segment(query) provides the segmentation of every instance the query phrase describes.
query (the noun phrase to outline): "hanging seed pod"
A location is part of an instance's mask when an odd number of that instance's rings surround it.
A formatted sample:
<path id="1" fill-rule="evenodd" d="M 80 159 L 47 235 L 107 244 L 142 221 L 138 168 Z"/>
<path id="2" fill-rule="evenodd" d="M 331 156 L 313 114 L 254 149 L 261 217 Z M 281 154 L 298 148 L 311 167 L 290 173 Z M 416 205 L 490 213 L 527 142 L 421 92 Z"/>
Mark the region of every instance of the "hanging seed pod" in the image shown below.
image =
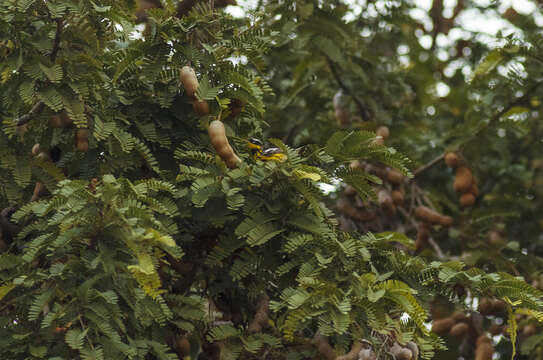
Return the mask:
<path id="1" fill-rule="evenodd" d="M 477 342 L 475 352 L 475 360 L 492 360 L 493 352 L 493 347 L 489 338 L 485 335 L 481 335 L 477 340 Z"/>
<path id="2" fill-rule="evenodd" d="M 73 124 L 73 121 L 69 116 L 65 110 L 62 111 L 58 113 L 57 113 L 51 117 L 50 122 L 50 126 L 54 128 L 60 128 L 67 127 Z"/>
<path id="3" fill-rule="evenodd" d="M 487 298 L 481 298 L 478 305 L 478 312 L 482 315 L 488 315 L 492 313 L 493 309 L 493 305 L 491 300 Z"/>
<path id="4" fill-rule="evenodd" d="M 254 318 L 249 325 L 248 330 L 250 333 L 254 333 L 259 332 L 268 325 L 269 300 L 268 296 L 263 296 L 259 301 L 256 308 L 256 312 Z"/>
<path id="5" fill-rule="evenodd" d="M 32 148 L 31 152 L 33 156 L 37 156 L 40 152 L 40 144 L 38 143 L 36 144 L 32 147 Z"/>
<path id="6" fill-rule="evenodd" d="M 334 359 L 336 360 L 357 360 L 360 352 L 363 346 L 360 342 L 354 342 L 352 346 L 350 351 L 344 355 L 338 356 Z"/>
<path id="7" fill-rule="evenodd" d="M 88 151 L 89 146 L 88 135 L 88 129 L 82 128 L 78 128 L 75 133 L 75 142 L 77 150 L 80 151 L 84 152 Z"/>
<path id="8" fill-rule="evenodd" d="M 456 152 L 446 152 L 444 156 L 444 160 L 447 166 L 451 167 L 455 167 L 459 165 L 460 161 L 460 159 Z"/>
<path id="9" fill-rule="evenodd" d="M 199 86 L 199 83 L 193 68 L 189 66 L 184 66 L 180 72 L 180 79 L 185 90 L 187 94 L 191 97 L 193 97 Z"/>
<path id="10" fill-rule="evenodd" d="M 417 235 L 415 243 L 415 248 L 417 252 L 419 252 L 425 247 L 427 242 L 431 235 L 431 226 L 424 222 L 419 222 L 417 226 Z"/>
<path id="11" fill-rule="evenodd" d="M 372 140 L 370 144 L 374 146 L 384 146 L 385 144 L 385 140 L 380 136 L 378 136 Z"/>
<path id="12" fill-rule="evenodd" d="M 233 116 L 235 116 L 241 113 L 247 103 L 247 101 L 238 99 L 234 99 L 230 104 L 230 109 L 232 117 Z"/>
<path id="13" fill-rule="evenodd" d="M 374 352 L 370 349 L 362 349 L 358 354 L 358 360 L 376 360 L 376 356 Z"/>
<path id="14" fill-rule="evenodd" d="M 199 116 L 204 116 L 209 114 L 209 106 L 207 101 L 203 100 L 198 100 L 196 99 L 192 101 L 192 104 L 195 111 Z"/>
<path id="15" fill-rule="evenodd" d="M 454 325 L 454 321 L 455 320 L 450 317 L 440 319 L 433 321 L 432 326 L 432 332 L 433 332 L 439 335 L 442 335 L 450 331 L 450 330 Z"/>
<path id="16" fill-rule="evenodd" d="M 378 202 L 383 211 L 389 215 L 394 215 L 396 212 L 396 207 L 390 195 L 387 190 L 383 189 L 378 192 Z"/>
<path id="17" fill-rule="evenodd" d="M 336 352 L 331 346 L 328 341 L 328 338 L 318 333 L 312 338 L 312 343 L 316 346 L 318 351 L 325 359 L 330 360 L 335 360 L 336 358 Z"/>
<path id="18" fill-rule="evenodd" d="M 154 8 L 161 8 L 162 6 L 159 0 L 137 0 L 136 3 L 136 14 L 135 12 L 136 23 L 141 23 L 146 21 L 148 17 L 147 10 Z"/>
<path id="19" fill-rule="evenodd" d="M 506 308 L 506 304 L 503 300 L 497 299 L 493 299 L 491 300 L 492 308 L 492 313 L 494 314 L 498 313 L 502 313 L 506 311 L 507 307 Z"/>
<path id="20" fill-rule="evenodd" d="M 394 203 L 394 204 L 399 205 L 403 204 L 405 197 L 405 190 L 403 186 L 400 186 L 399 188 L 392 191 L 391 194 L 392 199 Z"/>
<path id="21" fill-rule="evenodd" d="M 412 360 L 418 360 L 419 354 L 419 349 L 416 343 L 412 341 L 410 341 L 406 343 L 406 347 L 412 352 Z"/>
<path id="22" fill-rule="evenodd" d="M 472 174 L 469 168 L 465 166 L 460 166 L 457 170 L 453 185 L 454 191 L 464 193 L 469 192 L 472 186 L 473 178 Z"/>
<path id="23" fill-rule="evenodd" d="M 454 322 L 462 322 L 467 321 L 467 317 L 464 311 L 460 310 L 459 310 L 455 312 L 450 316 L 456 321 Z"/>
<path id="24" fill-rule="evenodd" d="M 479 190 L 476 179 L 474 177 L 473 180 L 470 190 L 470 193 L 473 194 L 474 197 L 477 197 L 479 194 Z"/>
<path id="25" fill-rule="evenodd" d="M 391 348 L 390 347 L 389 352 L 393 355 L 396 360 L 412 360 L 413 358 L 413 354 L 411 350 L 410 349 L 401 347 L 396 341 Z"/>
<path id="26" fill-rule="evenodd" d="M 175 345 L 176 351 L 180 358 L 182 359 L 185 357 L 190 355 L 190 351 L 191 347 L 188 338 L 184 335 L 185 336 L 180 336 L 177 340 Z"/>
<path id="27" fill-rule="evenodd" d="M 431 224 L 446 226 L 450 226 L 452 223 L 452 217 L 444 216 L 433 210 L 425 206 L 420 206 L 415 209 L 415 216 L 419 219 Z"/>
<path id="28" fill-rule="evenodd" d="M 455 324 L 450 330 L 450 335 L 457 337 L 461 336 L 467 333 L 468 329 L 468 324 L 463 322 L 462 322 Z"/>
<path id="29" fill-rule="evenodd" d="M 464 207 L 472 207 L 475 203 L 476 200 L 474 195 L 471 193 L 465 193 L 461 195 L 460 200 L 460 204 Z"/>
<path id="30" fill-rule="evenodd" d="M 493 336 L 496 336 L 502 333 L 502 326 L 501 326 L 497 324 L 491 324 L 487 329 L 489 333 Z"/>
<path id="31" fill-rule="evenodd" d="M 209 125 L 208 130 L 210 141 L 214 148 L 217 153 L 230 169 L 235 168 L 241 160 L 234 152 L 228 141 L 225 131 L 224 124 L 219 120 L 214 120 Z"/>
<path id="32" fill-rule="evenodd" d="M 47 190 L 45 186 L 40 182 L 36 182 L 35 187 L 33 192 L 33 196 L 31 197 L 31 201 L 35 201 L 37 200 L 46 193 Z"/>
<path id="33" fill-rule="evenodd" d="M 385 140 L 390 136 L 390 132 L 388 127 L 384 126 L 380 126 L 376 131 L 376 135 L 380 136 Z"/>
<path id="34" fill-rule="evenodd" d="M 404 180 L 405 177 L 404 177 L 403 173 L 400 172 L 394 169 L 390 169 L 387 173 L 387 178 L 386 176 L 387 181 L 394 185 L 396 185 L 398 186 L 402 184 Z"/>

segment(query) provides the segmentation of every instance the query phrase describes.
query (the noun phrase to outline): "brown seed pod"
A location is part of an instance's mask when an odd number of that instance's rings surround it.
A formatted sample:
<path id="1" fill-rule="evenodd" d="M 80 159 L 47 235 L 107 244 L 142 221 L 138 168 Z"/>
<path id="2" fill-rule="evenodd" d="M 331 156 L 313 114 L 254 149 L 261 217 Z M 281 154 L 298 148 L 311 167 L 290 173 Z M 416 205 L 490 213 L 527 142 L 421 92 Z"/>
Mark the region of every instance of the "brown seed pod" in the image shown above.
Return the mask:
<path id="1" fill-rule="evenodd" d="M 405 196 L 405 191 L 402 185 L 399 189 L 394 190 L 391 192 L 391 196 L 393 201 L 396 205 L 400 205 L 404 202 Z"/>
<path id="2" fill-rule="evenodd" d="M 141 23 L 146 21 L 148 17 L 147 10 L 154 8 L 161 8 L 162 6 L 160 2 L 160 0 L 137 0 L 136 5 L 136 11 L 135 15 L 136 19 L 136 23 Z"/>
<path id="3" fill-rule="evenodd" d="M 328 338 L 318 333 L 316 333 L 312 340 L 312 343 L 317 346 L 317 349 L 320 354 L 327 360 L 335 360 L 336 358 L 336 352 L 331 346 L 328 341 Z"/>
<path id="4" fill-rule="evenodd" d="M 358 360 L 376 360 L 376 356 L 374 352 L 370 349 L 362 349 L 358 354 Z"/>
<path id="5" fill-rule="evenodd" d="M 469 168 L 465 166 L 462 166 L 457 169 L 456 174 L 453 185 L 454 190 L 457 192 L 463 192 L 461 193 L 469 192 L 471 188 L 473 180 L 472 174 Z"/>
<path id="6" fill-rule="evenodd" d="M 462 322 L 455 324 L 450 330 L 450 335 L 457 337 L 464 335 L 468 330 L 468 324 L 464 322 Z"/>
<path id="7" fill-rule="evenodd" d="M 492 360 L 493 352 L 493 347 L 489 338 L 485 335 L 481 335 L 477 340 L 477 343 L 475 351 L 475 360 Z"/>
<path id="8" fill-rule="evenodd" d="M 407 348 L 401 347 L 396 341 L 391 348 L 390 347 L 389 352 L 393 355 L 396 360 L 412 360 L 413 356 L 413 354 L 411 350 Z"/>
<path id="9" fill-rule="evenodd" d="M 460 161 L 460 159 L 456 152 L 446 152 L 444 156 L 444 160 L 447 166 L 451 167 L 455 167 L 459 165 Z"/>
<path id="10" fill-rule="evenodd" d="M 72 125 L 73 121 L 69 116 L 65 110 L 62 111 L 58 113 L 57 113 L 51 117 L 50 122 L 50 126 L 54 128 L 59 128 L 66 127 Z"/>
<path id="11" fill-rule="evenodd" d="M 263 296 L 259 301 L 256 308 L 256 312 L 254 318 L 249 325 L 248 330 L 250 333 L 254 333 L 259 332 L 268 325 L 269 300 L 268 296 Z"/>
<path id="12" fill-rule="evenodd" d="M 231 115 L 234 116 L 235 116 L 242 112 L 244 108 L 247 103 L 247 101 L 238 99 L 234 99 L 230 104 Z"/>
<path id="13" fill-rule="evenodd" d="M 374 146 L 383 146 L 385 145 L 385 141 L 382 137 L 378 136 L 372 140 L 370 144 Z"/>
<path id="14" fill-rule="evenodd" d="M 432 324 L 432 332 L 433 332 L 439 335 L 442 335 L 450 331 L 450 330 L 454 324 L 454 320 L 450 317 L 447 317 L 442 319 L 434 320 Z"/>
<path id="15" fill-rule="evenodd" d="M 38 143 L 36 144 L 32 147 L 32 148 L 31 152 L 33 156 L 37 156 L 40 152 L 40 144 Z"/>
<path id="16" fill-rule="evenodd" d="M 471 193 L 463 193 L 460 198 L 460 204 L 464 207 L 472 207 L 475 203 L 476 200 L 474 195 Z"/>
<path id="17" fill-rule="evenodd" d="M 345 108 L 335 108 L 334 113 L 338 126 L 343 127 L 344 127 L 350 124 L 351 117 L 351 113 Z"/>
<path id="18" fill-rule="evenodd" d="M 193 68 L 189 66 L 184 66 L 180 72 L 180 79 L 185 90 L 187 94 L 191 97 L 193 97 L 199 86 L 199 83 Z"/>
<path id="19" fill-rule="evenodd" d="M 504 241 L 499 231 L 493 230 L 492 230 L 488 232 L 488 241 L 491 246 L 496 247 L 500 247 L 504 245 Z"/>
<path id="20" fill-rule="evenodd" d="M 479 190 L 476 179 L 474 177 L 473 180 L 470 190 L 470 194 L 471 192 L 475 198 L 476 197 L 479 195 Z"/>
<path id="21" fill-rule="evenodd" d="M 467 320 L 467 316 L 464 311 L 460 310 L 459 310 L 455 312 L 450 316 L 458 323 L 459 322 L 463 322 Z"/>
<path id="22" fill-rule="evenodd" d="M 393 215 L 396 211 L 396 207 L 388 191 L 384 189 L 381 189 L 378 193 L 378 202 L 381 208 L 389 215 Z"/>
<path id="23" fill-rule="evenodd" d="M 349 165 L 350 168 L 355 169 L 360 169 L 362 167 L 360 161 L 358 160 L 352 160 Z"/>
<path id="24" fill-rule="evenodd" d="M 419 219 L 431 224 L 438 224 L 446 227 L 451 225 L 453 221 L 452 217 L 442 215 L 435 211 L 425 206 L 420 206 L 415 209 L 415 216 Z"/>
<path id="25" fill-rule="evenodd" d="M 387 178 L 386 176 L 387 181 L 394 185 L 401 185 L 403 182 L 405 177 L 404 176 L 402 173 L 394 169 L 390 169 L 387 173 Z"/>
<path id="26" fill-rule="evenodd" d="M 378 166 L 371 164 L 366 164 L 366 166 L 364 166 L 364 170 L 369 173 L 378 177 L 384 180 L 387 176 L 387 171 L 384 169 Z"/>
<path id="27" fill-rule="evenodd" d="M 528 324 L 524 326 L 523 330 L 523 334 L 526 338 L 527 337 L 534 335 L 537 331 L 537 328 L 532 324 Z"/>
<path id="28" fill-rule="evenodd" d="M 417 252 L 420 252 L 425 246 L 427 242 L 431 235 L 431 226 L 428 224 L 424 222 L 419 222 L 417 226 L 417 237 L 415 243 L 415 248 Z"/>
<path id="29" fill-rule="evenodd" d="M 349 217 L 355 220 L 362 222 L 366 222 L 374 220 L 376 217 L 376 213 L 372 211 L 365 209 L 358 209 L 351 205 L 351 203 L 345 199 L 339 199 L 336 204 L 337 208 Z"/>
<path id="30" fill-rule="evenodd" d="M 195 111 L 199 116 L 204 116 L 209 114 L 209 106 L 207 101 L 203 100 L 199 100 L 195 99 L 196 100 L 193 100 L 192 104 Z"/>
<path id="31" fill-rule="evenodd" d="M 47 189 L 41 182 L 36 182 L 35 187 L 33 192 L 33 196 L 31 197 L 31 201 L 35 201 L 39 199 L 40 197 L 46 193 Z"/>
<path id="32" fill-rule="evenodd" d="M 491 300 L 492 308 L 492 312 L 493 314 L 505 312 L 507 308 L 506 309 L 506 304 L 503 300 L 497 299 L 493 299 Z"/>
<path id="33" fill-rule="evenodd" d="M 175 345 L 177 352 L 180 358 L 183 358 L 190 355 L 190 350 L 191 348 L 190 343 L 187 337 L 185 336 L 180 336 L 177 340 Z"/>
<path id="34" fill-rule="evenodd" d="M 35 157 L 43 161 L 51 161 L 51 158 L 49 154 L 45 152 L 41 152 Z"/>
<path id="35" fill-rule="evenodd" d="M 75 133 L 75 142 L 77 150 L 85 152 L 88 151 L 89 146 L 88 137 L 88 129 L 82 128 L 78 128 Z"/>
<path id="36" fill-rule="evenodd" d="M 481 298 L 478 305 L 478 312 L 482 315 L 487 315 L 491 314 L 493 310 L 493 306 L 492 301 L 488 298 Z"/>
<path id="37" fill-rule="evenodd" d="M 382 138 L 386 140 L 390 135 L 390 132 L 388 127 L 384 126 L 380 126 L 376 131 L 376 135 L 381 136 Z"/>
<path id="38" fill-rule="evenodd" d="M 412 360 L 418 360 L 419 354 L 419 349 L 416 343 L 412 341 L 410 341 L 406 343 L 406 347 L 412 352 Z"/>
<path id="39" fill-rule="evenodd" d="M 502 333 L 502 326 L 501 326 L 497 324 L 491 324 L 487 329 L 489 333 L 493 336 L 496 336 Z"/>
<path id="40" fill-rule="evenodd" d="M 234 152 L 228 141 L 225 131 L 224 124 L 219 120 L 214 120 L 209 124 L 208 131 L 210 141 L 214 148 L 217 153 L 230 169 L 235 168 L 241 160 Z"/>
<path id="41" fill-rule="evenodd" d="M 359 342 L 355 342 L 352 346 L 350 351 L 344 355 L 338 356 L 334 359 L 336 360 L 358 360 L 359 354 L 359 353 L 362 349 L 363 345 Z"/>

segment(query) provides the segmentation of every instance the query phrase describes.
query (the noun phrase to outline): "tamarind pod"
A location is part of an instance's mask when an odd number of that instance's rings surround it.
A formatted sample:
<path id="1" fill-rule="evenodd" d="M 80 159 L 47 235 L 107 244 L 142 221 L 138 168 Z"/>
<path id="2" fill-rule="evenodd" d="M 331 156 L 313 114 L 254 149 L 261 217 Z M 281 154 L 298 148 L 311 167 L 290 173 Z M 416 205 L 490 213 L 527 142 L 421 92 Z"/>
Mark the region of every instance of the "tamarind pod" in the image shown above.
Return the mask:
<path id="1" fill-rule="evenodd" d="M 483 298 L 479 300 L 478 309 L 477 307 L 478 312 L 482 315 L 488 315 L 492 312 L 493 308 L 493 305 L 490 299 L 486 298 Z"/>
<path id="2" fill-rule="evenodd" d="M 135 12 L 136 23 L 140 23 L 146 21 L 148 17 L 147 12 L 147 10 L 154 8 L 161 8 L 162 6 L 159 0 L 137 0 L 136 5 L 136 14 Z"/>
<path id="3" fill-rule="evenodd" d="M 209 114 L 209 106 L 207 101 L 203 100 L 199 100 L 195 99 L 196 100 L 193 100 L 192 104 L 195 111 L 199 116 L 204 116 Z"/>
<path id="4" fill-rule="evenodd" d="M 234 99 L 231 103 L 230 105 L 231 115 L 234 116 L 235 116 L 242 112 L 244 108 L 247 103 L 247 101 L 238 99 Z"/>
<path id="5" fill-rule="evenodd" d="M 319 353 L 324 356 L 326 360 L 335 360 L 336 358 L 336 352 L 331 346 L 328 341 L 328 338 L 318 333 L 316 333 L 312 340 L 312 344 L 316 345 Z"/>
<path id="6" fill-rule="evenodd" d="M 45 186 L 40 182 L 36 182 L 31 201 L 35 201 L 39 199 L 42 195 L 44 195 L 47 190 Z"/>
<path id="7" fill-rule="evenodd" d="M 234 152 L 232 148 L 228 142 L 225 131 L 224 124 L 219 120 L 214 120 L 209 124 L 208 131 L 211 143 L 217 153 L 226 164 L 228 168 L 235 168 L 241 160 Z"/>
<path id="8" fill-rule="evenodd" d="M 455 167 L 459 165 L 460 161 L 460 159 L 458 155 L 454 152 L 446 152 L 444 156 L 444 160 L 447 166 L 451 167 Z"/>
<path id="9" fill-rule="evenodd" d="M 88 129 L 82 128 L 78 128 L 75 133 L 75 141 L 77 150 L 85 152 L 88 151 L 89 144 L 88 141 Z"/>
<path id="10" fill-rule="evenodd" d="M 454 324 L 454 319 L 450 318 L 452 317 L 448 317 L 446 318 L 440 319 L 433 321 L 432 326 L 432 332 L 433 332 L 439 335 L 442 335 L 450 331 L 450 330 Z"/>
<path id="11" fill-rule="evenodd" d="M 416 217 L 421 220 L 425 221 L 431 224 L 440 224 L 442 219 L 442 215 L 435 211 L 425 206 L 418 206 L 415 210 L 415 217 Z"/>
<path id="12" fill-rule="evenodd" d="M 459 310 L 455 312 L 450 316 L 456 321 L 454 322 L 462 322 L 467 320 L 467 316 L 463 310 Z"/>
<path id="13" fill-rule="evenodd" d="M 410 349 L 401 347 L 396 341 L 391 348 L 390 347 L 389 352 L 393 355 L 396 360 L 412 360 L 413 356 L 413 354 L 411 350 Z"/>
<path id="14" fill-rule="evenodd" d="M 248 328 L 249 333 L 255 333 L 260 331 L 267 326 L 269 307 L 269 296 L 263 296 L 259 301 L 257 305 L 256 310 L 255 316 Z"/>
<path id="15" fill-rule="evenodd" d="M 461 195 L 460 200 L 460 204 L 464 207 L 472 207 L 475 203 L 476 200 L 474 195 L 471 193 L 465 193 Z"/>
<path id="16" fill-rule="evenodd" d="M 464 193 L 469 192 L 472 186 L 473 178 L 472 174 L 469 168 L 465 166 L 462 166 L 457 169 L 456 174 L 453 185 L 454 191 Z"/>
<path id="17" fill-rule="evenodd" d="M 453 218 L 449 216 L 441 216 L 439 222 L 439 224 L 445 227 L 447 227 L 451 226 L 453 222 Z"/>
<path id="18" fill-rule="evenodd" d="M 537 331 L 536 327 L 532 324 L 528 324 L 524 326 L 523 330 L 523 334 L 526 338 L 527 337 L 534 335 Z"/>
<path id="19" fill-rule="evenodd" d="M 404 202 L 405 196 L 405 191 L 403 187 L 403 186 L 398 189 L 392 191 L 391 194 L 392 199 L 395 205 L 400 205 Z"/>
<path id="20" fill-rule="evenodd" d="M 380 136 L 378 136 L 372 140 L 370 144 L 370 145 L 377 146 L 384 146 L 385 144 L 385 140 Z"/>
<path id="21" fill-rule="evenodd" d="M 33 156 L 37 156 L 40 152 L 40 144 L 38 143 L 36 143 L 32 148 L 31 152 Z"/>
<path id="22" fill-rule="evenodd" d="M 492 314 L 501 313 L 506 311 L 506 304 L 503 300 L 497 299 L 493 299 L 491 300 L 492 308 Z"/>
<path id="23" fill-rule="evenodd" d="M 190 343 L 187 337 L 185 336 L 180 336 L 177 340 L 175 345 L 177 352 L 177 353 L 182 360 L 185 356 L 190 356 Z"/>
<path id="24" fill-rule="evenodd" d="M 376 360 L 376 356 L 374 352 L 370 349 L 361 349 L 358 355 L 358 360 Z"/>
<path id="25" fill-rule="evenodd" d="M 479 190 L 476 179 L 474 177 L 472 183 L 470 190 L 470 194 L 471 192 L 475 198 L 476 197 L 479 195 Z"/>
<path id="26" fill-rule="evenodd" d="M 423 222 L 419 222 L 417 226 L 417 235 L 415 244 L 415 248 L 417 252 L 420 252 L 425 246 L 431 234 L 431 230 L 429 225 L 428 224 Z"/>
<path id="27" fill-rule="evenodd" d="M 336 357 L 335 360 L 358 360 L 359 353 L 362 349 L 363 345 L 359 342 L 354 342 L 349 352 L 343 355 L 339 356 Z"/>
<path id="28" fill-rule="evenodd" d="M 419 354 L 419 349 L 416 343 L 412 341 L 410 341 L 406 343 L 406 347 L 411 350 L 412 354 L 412 360 L 418 360 Z"/>
<path id="29" fill-rule="evenodd" d="M 349 165 L 350 168 L 354 169 L 358 169 L 362 167 L 360 161 L 358 160 L 352 160 Z"/>
<path id="30" fill-rule="evenodd" d="M 489 333 L 493 336 L 496 336 L 502 333 L 502 326 L 501 326 L 497 324 L 491 324 L 487 329 Z"/>
<path id="31" fill-rule="evenodd" d="M 365 171 L 382 179 L 386 179 L 387 175 L 387 171 L 381 167 L 370 164 L 367 164 L 364 168 Z"/>
<path id="32" fill-rule="evenodd" d="M 389 169 L 391 170 L 388 170 L 386 178 L 388 182 L 389 182 L 394 185 L 400 185 L 403 183 L 404 179 L 404 175 L 400 172 L 394 169 Z"/>
<path id="33" fill-rule="evenodd" d="M 191 97 L 193 97 L 199 86 L 199 83 L 193 68 L 189 66 L 184 66 L 180 72 L 180 79 L 185 90 L 187 94 Z"/>
<path id="34" fill-rule="evenodd" d="M 388 127 L 386 126 L 380 126 L 376 131 L 376 135 L 380 136 L 385 140 L 390 136 L 390 132 Z"/>
<path id="35" fill-rule="evenodd" d="M 489 340 L 488 342 L 482 342 L 477 344 L 475 351 L 475 360 L 492 360 L 493 352 L 493 347 Z"/>
<path id="36" fill-rule="evenodd" d="M 457 337 L 464 335 L 468 330 L 468 324 L 463 322 L 462 322 L 455 324 L 450 330 L 450 335 Z"/>
<path id="37" fill-rule="evenodd" d="M 383 189 L 378 192 L 378 202 L 381 208 L 389 215 L 394 215 L 396 212 L 396 207 L 393 202 L 391 197 L 387 190 Z"/>
<path id="38" fill-rule="evenodd" d="M 334 113 L 338 126 L 342 127 L 347 126 L 350 122 L 351 115 L 349 111 L 347 109 L 341 108 L 335 108 Z"/>
<path id="39" fill-rule="evenodd" d="M 51 161 L 51 158 L 49 154 L 45 152 L 40 152 L 36 157 L 41 160 L 44 161 Z"/>
<path id="40" fill-rule="evenodd" d="M 336 204 L 337 208 L 344 213 L 349 217 L 355 220 L 362 222 L 366 222 L 371 221 L 375 219 L 376 215 L 375 213 L 367 210 L 361 210 L 357 209 L 353 206 L 345 199 L 339 199 Z"/>

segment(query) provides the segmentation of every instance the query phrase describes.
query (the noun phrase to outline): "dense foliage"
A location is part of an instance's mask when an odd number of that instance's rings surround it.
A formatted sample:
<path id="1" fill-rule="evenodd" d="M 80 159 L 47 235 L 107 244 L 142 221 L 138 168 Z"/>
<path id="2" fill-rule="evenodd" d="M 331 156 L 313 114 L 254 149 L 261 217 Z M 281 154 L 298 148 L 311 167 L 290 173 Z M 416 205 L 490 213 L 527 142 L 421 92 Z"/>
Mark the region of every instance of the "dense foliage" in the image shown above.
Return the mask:
<path id="1" fill-rule="evenodd" d="M 435 0 L 422 21 L 414 1 L 260 1 L 242 17 L 233 17 L 223 10 L 236 1 L 5 0 L 0 2 L 0 209 L 0 358 L 5 359 L 325 359 L 329 360 L 493 358 L 543 359 L 543 291 L 543 249 L 541 128 L 543 43 L 537 23 L 543 18 L 540 5 L 533 2 L 534 12 L 523 15 L 496 2 L 458 0 L 454 6 Z M 462 29 L 462 14 L 473 12 L 501 17 L 518 32 L 491 37 Z"/>

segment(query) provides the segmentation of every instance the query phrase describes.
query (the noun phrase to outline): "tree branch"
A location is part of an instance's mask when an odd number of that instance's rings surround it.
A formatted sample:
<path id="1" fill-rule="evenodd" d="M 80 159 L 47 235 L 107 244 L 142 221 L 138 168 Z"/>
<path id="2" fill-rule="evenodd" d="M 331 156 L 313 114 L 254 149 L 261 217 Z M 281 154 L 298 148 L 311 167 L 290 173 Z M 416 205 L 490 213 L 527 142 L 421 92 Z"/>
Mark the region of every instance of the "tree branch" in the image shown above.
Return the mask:
<path id="1" fill-rule="evenodd" d="M 342 80 L 337 71 L 334 64 L 330 59 L 331 58 L 326 57 L 327 62 L 334 77 L 340 88 L 344 90 L 347 94 L 351 96 L 355 102 L 364 120 L 368 121 L 372 121 L 371 115 L 358 97 L 354 95 L 352 91 L 348 88 Z"/>
<path id="2" fill-rule="evenodd" d="M 53 62 L 55 61 L 59 51 L 60 47 L 61 34 L 63 26 L 63 19 L 56 19 L 56 31 L 50 56 L 50 60 Z M 33 116 L 39 113 L 44 110 L 45 104 L 41 101 L 37 102 L 29 112 L 15 119 L 16 126 L 21 126 L 29 122 Z"/>
<path id="3" fill-rule="evenodd" d="M 415 170 L 413 173 L 414 177 L 428 169 L 433 166 L 439 162 L 444 158 L 444 154 L 441 154 L 433 159 L 429 162 L 427 164 L 423 165 Z"/>

